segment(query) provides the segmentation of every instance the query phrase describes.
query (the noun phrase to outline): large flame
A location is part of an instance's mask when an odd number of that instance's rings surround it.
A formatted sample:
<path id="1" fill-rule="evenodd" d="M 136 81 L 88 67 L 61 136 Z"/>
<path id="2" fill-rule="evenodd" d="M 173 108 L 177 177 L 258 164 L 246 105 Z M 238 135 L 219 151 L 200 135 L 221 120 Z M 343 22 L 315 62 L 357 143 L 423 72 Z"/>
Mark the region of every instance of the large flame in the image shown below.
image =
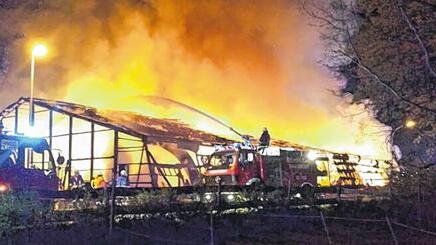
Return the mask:
<path id="1" fill-rule="evenodd" d="M 30 36 L 44 36 L 50 46 L 51 58 L 37 67 L 37 95 L 75 102 L 100 108 L 132 111 L 160 117 L 180 118 L 198 128 L 230 137 L 233 133 L 200 115 L 173 106 L 157 105 L 144 99 L 144 95 L 158 95 L 181 101 L 216 117 L 244 133 L 257 136 L 264 126 L 268 127 L 273 138 L 285 139 L 297 143 L 343 152 L 349 152 L 387 159 L 384 126 L 373 119 L 372 112 L 362 105 L 351 105 L 343 99 L 333 96 L 329 90 L 338 88 L 339 83 L 327 75 L 316 62 L 321 56 L 318 36 L 298 11 L 297 4 L 287 1 L 235 1 L 72 1 L 49 4 L 50 15 L 39 15 L 23 27 Z M 14 79 L 21 79 L 22 70 L 18 69 L 12 75 Z"/>

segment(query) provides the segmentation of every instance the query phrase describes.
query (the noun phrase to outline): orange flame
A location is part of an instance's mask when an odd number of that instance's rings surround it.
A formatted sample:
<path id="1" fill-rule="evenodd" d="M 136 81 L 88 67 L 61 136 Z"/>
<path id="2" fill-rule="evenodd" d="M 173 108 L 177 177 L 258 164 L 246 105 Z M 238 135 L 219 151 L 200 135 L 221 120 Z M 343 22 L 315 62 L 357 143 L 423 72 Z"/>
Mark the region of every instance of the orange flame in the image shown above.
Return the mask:
<path id="1" fill-rule="evenodd" d="M 285 139 L 296 143 L 343 152 L 351 152 L 381 158 L 389 158 L 385 144 L 386 133 L 380 132 L 384 128 L 363 105 L 350 105 L 343 99 L 334 96 L 327 90 L 337 88 L 339 84 L 317 65 L 316 60 L 320 58 L 322 49 L 316 31 L 310 28 L 294 4 L 287 1 L 254 1 L 250 6 L 238 1 L 197 1 L 193 2 L 171 1 L 158 1 L 140 5 L 125 1 L 105 3 L 90 1 L 78 3 L 72 1 L 62 8 L 52 3 L 60 11 L 47 15 L 41 15 L 26 27 L 29 34 L 39 34 L 52 29 L 48 40 L 56 55 L 41 68 L 38 81 L 47 80 L 51 84 L 39 82 L 39 97 L 43 92 L 50 97 L 102 108 L 132 111 L 159 117 L 179 118 L 197 128 L 232 137 L 229 131 L 203 117 L 175 107 L 161 106 L 142 100 L 144 95 L 158 95 L 178 100 L 211 114 L 244 133 L 257 136 L 264 126 L 268 127 L 273 138 Z M 53 22 L 57 25 L 53 32 Z"/>

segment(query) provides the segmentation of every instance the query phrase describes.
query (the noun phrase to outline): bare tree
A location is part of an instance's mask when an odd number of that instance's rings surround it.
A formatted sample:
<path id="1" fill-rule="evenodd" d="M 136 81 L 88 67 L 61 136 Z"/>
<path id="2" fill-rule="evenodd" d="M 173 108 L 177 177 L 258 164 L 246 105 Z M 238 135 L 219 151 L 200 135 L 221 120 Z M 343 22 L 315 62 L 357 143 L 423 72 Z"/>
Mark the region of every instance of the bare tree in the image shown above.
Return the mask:
<path id="1" fill-rule="evenodd" d="M 316 1 L 302 0 L 300 2 L 304 12 L 310 16 L 315 23 L 315 26 L 320 27 L 320 34 L 321 38 L 325 43 L 327 48 L 325 57 L 328 59 L 324 63 L 327 67 L 338 75 L 342 76 L 344 75 L 340 72 L 343 67 L 350 64 L 355 64 L 358 68 L 369 76 L 373 82 L 377 83 L 398 99 L 405 103 L 416 107 L 427 112 L 436 113 L 435 109 L 416 103 L 405 96 L 390 84 L 391 80 L 386 80 L 383 75 L 373 69 L 361 56 L 361 51 L 354 45 L 354 33 L 359 31 L 360 24 L 368 17 L 359 10 L 355 1 L 337 0 L 329 1 L 329 4 L 323 3 Z M 424 46 L 422 40 L 414 27 L 413 27 L 404 11 L 400 0 L 398 0 L 398 5 L 400 10 L 419 42 L 420 46 L 424 53 L 427 67 L 432 75 L 436 75 L 430 65 L 428 51 Z M 374 12 L 369 14 L 376 14 Z"/>
<path id="2" fill-rule="evenodd" d="M 434 123 L 436 118 L 436 104 L 434 99 L 436 95 L 436 78 L 434 74 L 436 47 L 436 24 L 435 6 L 429 1 L 413 1 L 389 0 L 385 1 L 355 0 L 331 0 L 327 1 L 311 0 L 301 0 L 301 9 L 310 17 L 312 24 L 318 28 L 321 38 L 325 45 L 324 63 L 336 77 L 347 79 L 347 85 L 342 89 L 342 93 L 353 93 L 353 102 L 360 103 L 365 100 L 370 99 L 377 113 L 377 119 L 393 128 L 401 127 L 406 119 L 414 119 L 417 123 L 416 130 L 400 130 L 393 140 L 406 153 L 404 161 L 427 167 L 436 163 L 435 150 L 436 132 Z M 411 151 L 415 153 L 414 157 L 410 156 Z"/>

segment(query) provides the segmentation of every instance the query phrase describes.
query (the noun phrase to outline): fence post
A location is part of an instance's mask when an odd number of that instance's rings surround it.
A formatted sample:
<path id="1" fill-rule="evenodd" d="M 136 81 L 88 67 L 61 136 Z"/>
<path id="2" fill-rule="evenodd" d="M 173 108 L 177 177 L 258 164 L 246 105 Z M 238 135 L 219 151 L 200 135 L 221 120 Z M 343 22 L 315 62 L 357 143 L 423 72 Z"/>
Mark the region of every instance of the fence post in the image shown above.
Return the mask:
<path id="1" fill-rule="evenodd" d="M 385 218 L 387 223 L 392 236 L 394 240 L 394 244 L 397 245 L 398 245 L 398 241 L 392 226 L 390 219 L 386 216 Z"/>
<path id="2" fill-rule="evenodd" d="M 218 175 L 215 179 L 216 183 L 218 184 L 217 197 L 217 212 L 220 212 L 221 204 L 221 192 L 222 192 L 221 188 L 222 182 L 221 182 L 222 180 Z"/>
<path id="3" fill-rule="evenodd" d="M 110 207 L 109 234 L 109 239 L 112 239 L 113 226 L 115 217 L 115 207 L 116 201 L 115 203 L 116 197 L 115 191 L 116 187 L 116 184 L 118 172 L 118 131 L 114 130 L 114 151 L 112 175 L 110 203 L 109 202 Z"/>
<path id="4" fill-rule="evenodd" d="M 333 244 L 331 239 L 330 236 L 327 225 L 326 224 L 324 216 L 322 212 L 323 211 L 320 211 L 320 215 L 323 226 L 327 236 L 328 242 L 329 244 Z"/>
<path id="5" fill-rule="evenodd" d="M 288 180 L 288 184 L 287 188 L 288 186 L 287 195 L 287 201 L 290 202 L 291 187 L 291 179 L 289 175 Z"/>
<path id="6" fill-rule="evenodd" d="M 210 222 L 209 226 L 210 236 L 210 245 L 214 245 L 214 230 L 213 215 L 213 208 L 210 212 Z"/>
<path id="7" fill-rule="evenodd" d="M 214 204 L 215 207 L 217 211 L 217 214 L 219 214 L 221 205 L 221 179 L 218 175 L 215 179 L 215 182 L 218 184 L 217 195 L 216 197 L 217 199 Z M 214 245 L 215 244 L 214 241 L 215 240 L 214 235 L 214 219 L 213 215 L 214 207 L 212 207 L 210 211 L 210 222 L 209 226 L 210 234 L 210 245 Z"/>

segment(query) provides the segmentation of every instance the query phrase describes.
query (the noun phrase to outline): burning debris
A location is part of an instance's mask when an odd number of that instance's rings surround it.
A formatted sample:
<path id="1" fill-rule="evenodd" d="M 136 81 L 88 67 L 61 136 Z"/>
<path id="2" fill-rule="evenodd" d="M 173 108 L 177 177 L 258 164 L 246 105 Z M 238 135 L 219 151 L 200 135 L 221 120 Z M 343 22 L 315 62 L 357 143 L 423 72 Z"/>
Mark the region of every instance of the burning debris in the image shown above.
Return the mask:
<path id="1" fill-rule="evenodd" d="M 130 112 L 107 110 L 99 110 L 95 108 L 77 104 L 59 101 L 40 99 L 35 99 L 34 103 L 39 106 L 52 110 L 60 112 L 86 120 L 93 121 L 102 125 L 107 125 L 112 128 L 116 128 L 129 134 L 141 137 L 147 137 L 148 141 L 165 142 L 190 141 L 199 143 L 222 144 L 232 143 L 233 141 L 205 132 L 191 128 L 186 124 L 176 119 L 162 119 L 154 118 Z M 9 106 L 0 114 L 4 116 L 14 110 L 18 106 L 29 101 L 29 98 L 20 98 L 17 102 Z"/>

